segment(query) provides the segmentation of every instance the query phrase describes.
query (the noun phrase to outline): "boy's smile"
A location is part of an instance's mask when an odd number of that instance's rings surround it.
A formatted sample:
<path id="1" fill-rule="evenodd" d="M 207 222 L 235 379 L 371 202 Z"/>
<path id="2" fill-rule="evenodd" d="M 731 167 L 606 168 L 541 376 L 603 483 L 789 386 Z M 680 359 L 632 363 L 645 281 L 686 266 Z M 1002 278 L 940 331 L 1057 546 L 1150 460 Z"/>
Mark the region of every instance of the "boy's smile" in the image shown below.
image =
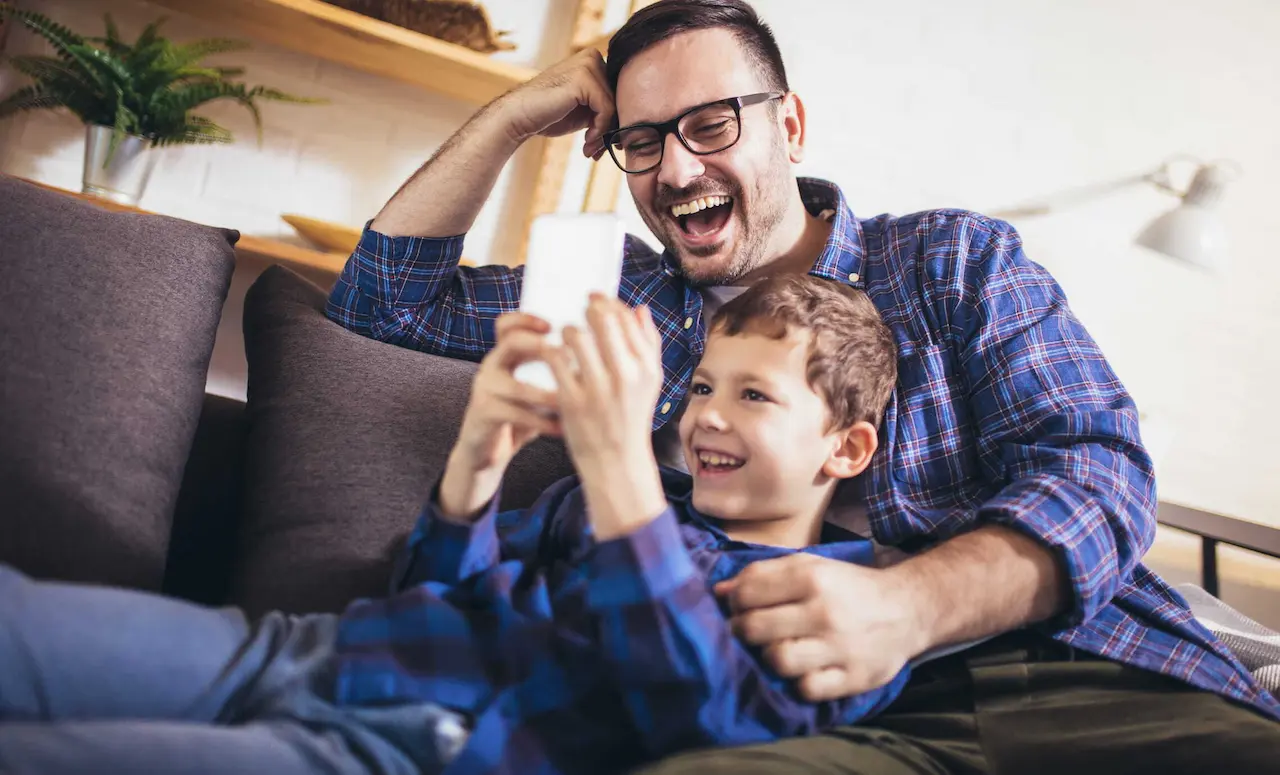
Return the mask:
<path id="1" fill-rule="evenodd" d="M 740 540 L 781 545 L 804 545 L 814 541 L 836 479 L 841 478 L 828 463 L 844 449 L 844 432 L 831 426 L 826 400 L 810 386 L 807 376 L 810 336 L 807 332 L 791 333 L 781 339 L 745 332 L 732 337 L 713 330 L 708 339 L 704 357 L 694 375 L 688 405 L 681 420 L 680 433 L 686 461 L 694 479 L 693 503 L 701 513 L 722 520 L 727 533 Z"/>

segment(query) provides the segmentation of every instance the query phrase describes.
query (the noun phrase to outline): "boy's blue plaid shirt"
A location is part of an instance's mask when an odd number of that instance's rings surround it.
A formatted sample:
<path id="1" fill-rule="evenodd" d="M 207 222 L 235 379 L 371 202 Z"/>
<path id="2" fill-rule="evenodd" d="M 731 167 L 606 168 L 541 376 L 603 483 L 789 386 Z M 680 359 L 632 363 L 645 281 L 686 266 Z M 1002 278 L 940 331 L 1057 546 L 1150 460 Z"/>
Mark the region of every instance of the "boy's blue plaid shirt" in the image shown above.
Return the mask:
<path id="1" fill-rule="evenodd" d="M 1154 538 L 1156 499 L 1152 464 L 1140 441 L 1136 407 L 1090 336 L 1072 313 L 1060 288 L 1048 273 L 1025 257 L 1018 234 L 1008 224 L 965 211 L 941 210 L 900 217 L 854 218 L 836 185 L 802 178 L 801 192 L 810 211 L 834 210 L 831 236 L 810 274 L 865 289 L 894 333 L 900 352 L 898 386 L 887 410 L 878 453 L 858 482 L 877 541 L 894 547 L 952 535 L 979 524 L 1003 524 L 1024 531 L 1056 550 L 1069 576 L 1072 598 L 1069 612 L 1043 627 L 1061 642 L 1110 659 L 1163 673 L 1241 701 L 1280 719 L 1280 704 L 1257 684 L 1224 645 L 1194 620 L 1177 594 L 1139 562 Z M 329 317 L 366 336 L 434 353 L 478 361 L 494 343 L 494 318 L 518 307 L 522 271 L 501 266 L 457 268 L 464 239 L 389 238 L 367 230 L 332 291 Z M 665 381 L 652 426 L 661 427 L 679 405 L 705 343 L 701 293 L 685 283 L 672 259 L 633 237 L 628 242 L 620 297 L 629 304 L 649 304 L 662 334 Z"/>
<path id="2" fill-rule="evenodd" d="M 440 520 L 433 495 L 414 531 L 393 577 L 391 598 L 355 602 L 339 623 L 337 699 L 341 704 L 376 705 L 424 701 L 442 704 L 472 718 L 472 736 L 447 773 L 616 773 L 679 751 L 706 746 L 744 744 L 813 733 L 879 713 L 900 693 L 908 675 L 905 669 L 885 688 L 839 701 L 809 704 L 796 697 L 792 684 L 763 669 L 758 651 L 746 649 L 735 637 L 711 585 L 736 575 L 751 562 L 797 551 L 733 541 L 691 508 L 688 476 L 666 471 L 663 480 L 670 505 L 657 519 L 626 537 L 598 543 L 592 539 L 582 491 L 574 477 L 555 484 L 530 509 L 497 514 L 498 497 L 472 526 Z M 800 551 L 866 565 L 874 559 L 871 542 L 827 524 L 820 544 Z"/>

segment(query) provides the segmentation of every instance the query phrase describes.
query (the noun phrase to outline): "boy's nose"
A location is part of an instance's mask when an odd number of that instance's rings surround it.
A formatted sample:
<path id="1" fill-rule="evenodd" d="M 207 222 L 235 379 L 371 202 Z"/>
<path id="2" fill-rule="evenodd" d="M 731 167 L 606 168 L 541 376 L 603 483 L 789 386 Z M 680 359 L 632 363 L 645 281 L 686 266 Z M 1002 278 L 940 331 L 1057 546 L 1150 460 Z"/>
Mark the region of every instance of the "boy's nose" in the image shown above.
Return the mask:
<path id="1" fill-rule="evenodd" d="M 713 402 L 707 402 L 697 410 L 695 421 L 698 428 L 704 430 L 720 432 L 727 430 L 728 424 L 723 413 L 716 407 Z"/>

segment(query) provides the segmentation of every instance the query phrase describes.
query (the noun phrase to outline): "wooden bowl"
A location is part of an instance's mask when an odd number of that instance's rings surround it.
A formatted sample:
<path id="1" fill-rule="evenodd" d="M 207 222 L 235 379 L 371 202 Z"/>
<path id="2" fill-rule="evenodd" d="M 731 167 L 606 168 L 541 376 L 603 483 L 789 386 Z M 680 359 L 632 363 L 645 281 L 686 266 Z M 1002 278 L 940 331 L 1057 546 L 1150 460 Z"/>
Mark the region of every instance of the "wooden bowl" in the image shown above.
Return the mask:
<path id="1" fill-rule="evenodd" d="M 285 214 L 280 217 L 296 230 L 300 236 L 326 251 L 347 254 L 352 253 L 358 244 L 362 230 L 338 224 L 293 214 Z"/>
<path id="2" fill-rule="evenodd" d="M 347 256 L 354 252 L 362 234 L 361 230 L 339 224 L 319 220 L 293 214 L 285 214 L 280 217 L 295 229 L 301 236 L 314 244 L 323 251 L 340 254 Z M 465 257 L 458 262 L 460 266 L 475 267 L 475 262 Z"/>

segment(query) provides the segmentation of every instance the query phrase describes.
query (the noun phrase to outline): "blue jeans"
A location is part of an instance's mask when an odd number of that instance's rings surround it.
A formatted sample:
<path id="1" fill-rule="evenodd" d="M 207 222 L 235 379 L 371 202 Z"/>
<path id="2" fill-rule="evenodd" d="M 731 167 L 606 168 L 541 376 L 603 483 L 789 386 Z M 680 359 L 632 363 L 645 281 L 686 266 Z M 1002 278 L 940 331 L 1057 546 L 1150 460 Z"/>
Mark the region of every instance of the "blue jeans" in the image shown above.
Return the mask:
<path id="1" fill-rule="evenodd" d="M 332 658 L 338 617 L 326 614 L 291 617 L 272 613 L 251 626 L 238 610 L 207 608 L 151 594 L 99 587 L 34 581 L 0 563 L 0 773 L 26 773 L 339 773 L 393 775 L 437 772 L 455 753 L 465 736 L 457 716 L 432 704 L 363 709 L 337 708 L 332 702 Z"/>

